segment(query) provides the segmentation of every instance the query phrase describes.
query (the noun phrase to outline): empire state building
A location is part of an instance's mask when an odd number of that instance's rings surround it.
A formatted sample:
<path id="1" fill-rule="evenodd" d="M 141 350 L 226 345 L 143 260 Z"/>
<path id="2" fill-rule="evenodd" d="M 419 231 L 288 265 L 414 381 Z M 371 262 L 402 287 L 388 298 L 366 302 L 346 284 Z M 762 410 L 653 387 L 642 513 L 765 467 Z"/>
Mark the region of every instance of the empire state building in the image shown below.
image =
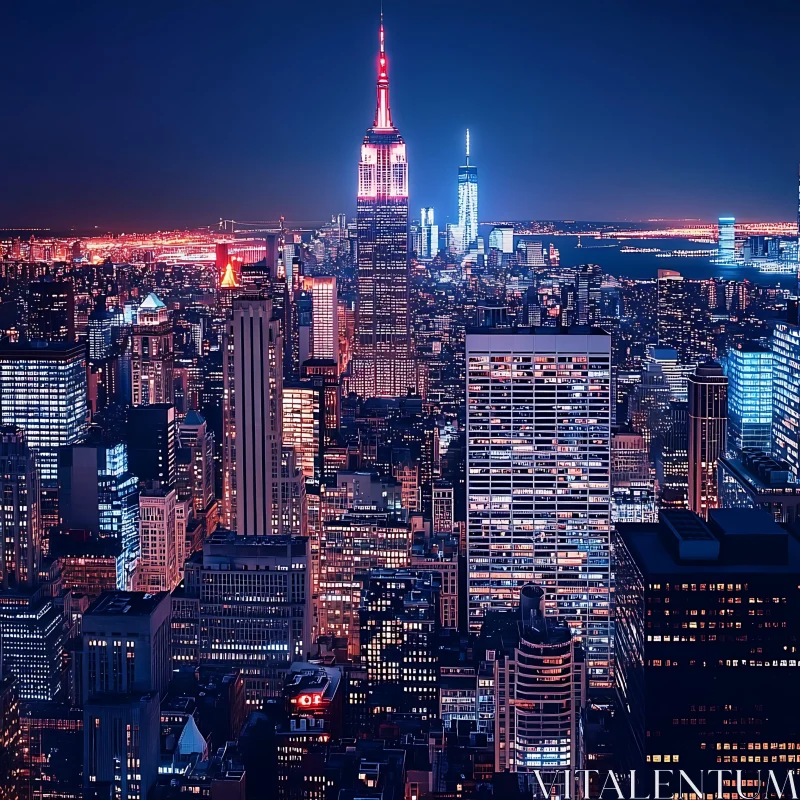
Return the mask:
<path id="1" fill-rule="evenodd" d="M 377 89 L 377 105 L 375 118 L 362 143 L 358 177 L 357 215 L 358 269 L 358 313 L 356 326 L 355 349 L 350 387 L 363 397 L 405 396 L 409 388 L 417 389 L 409 317 L 408 211 L 408 173 L 405 142 L 392 121 L 389 100 L 388 62 L 384 44 L 384 29 L 381 21 Z"/>

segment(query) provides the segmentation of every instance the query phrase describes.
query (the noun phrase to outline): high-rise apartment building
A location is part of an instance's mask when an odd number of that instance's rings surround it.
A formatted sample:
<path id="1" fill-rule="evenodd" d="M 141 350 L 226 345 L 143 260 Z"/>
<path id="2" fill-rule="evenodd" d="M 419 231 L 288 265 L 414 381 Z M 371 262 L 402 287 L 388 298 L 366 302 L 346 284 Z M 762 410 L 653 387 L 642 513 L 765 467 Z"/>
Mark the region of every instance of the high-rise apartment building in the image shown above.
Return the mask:
<path id="1" fill-rule="evenodd" d="M 24 432 L 12 426 L 1 426 L 0 431 L 0 567 L 2 574 L 1 589 L 8 589 L 12 583 L 16 586 L 37 584 L 41 542 L 40 489 L 34 456 L 27 444 Z"/>
<path id="2" fill-rule="evenodd" d="M 56 280 L 47 275 L 40 280 L 33 282 L 29 286 L 27 302 L 28 308 L 28 320 L 27 331 L 29 340 L 41 340 L 51 342 L 75 342 L 75 310 L 74 287 L 71 280 Z"/>
<path id="3" fill-rule="evenodd" d="M 130 470 L 141 481 L 157 481 L 162 484 L 171 486 L 175 484 L 177 476 L 176 456 L 177 430 L 174 405 L 158 403 L 145 406 L 139 406 L 128 409 L 127 428 L 128 462 Z"/>
<path id="4" fill-rule="evenodd" d="M 746 342 L 737 344 L 728 351 L 727 361 L 728 393 L 728 445 L 739 454 L 746 449 L 757 449 L 764 453 L 771 452 L 771 439 L 773 408 L 773 356 L 772 351 L 756 343 Z"/>
<path id="5" fill-rule="evenodd" d="M 763 511 L 736 509 L 711 509 L 708 522 L 687 511 L 662 511 L 660 524 L 619 526 L 615 535 L 616 679 L 623 736 L 614 750 L 620 769 L 679 769 L 696 776 L 703 769 L 751 769 L 759 764 L 777 769 L 795 759 L 800 743 L 794 716 L 786 713 L 786 701 L 796 695 L 798 620 L 800 616 L 800 588 L 796 577 L 800 568 L 800 544 Z"/>
<path id="6" fill-rule="evenodd" d="M 214 482 L 214 437 L 204 417 L 195 410 L 190 410 L 178 430 L 177 468 L 179 497 L 190 499 L 192 511 L 195 516 L 205 515 L 211 507 L 216 504 Z"/>
<path id="7" fill-rule="evenodd" d="M 224 453 L 223 496 L 222 508 L 224 525 L 242 534 L 259 536 L 278 532 L 281 516 L 281 474 L 283 367 L 283 342 L 279 321 L 273 319 L 271 299 L 258 295 L 245 295 L 234 300 L 231 318 L 227 322 L 224 350 L 223 379 L 224 383 L 223 418 Z"/>
<path id="8" fill-rule="evenodd" d="M 95 307 L 90 314 L 87 323 L 87 334 L 89 346 L 89 363 L 96 364 L 104 360 L 110 355 L 113 343 L 112 334 L 113 315 L 107 309 L 105 296 L 98 296 Z"/>
<path id="9" fill-rule="evenodd" d="M 545 589 L 547 613 L 565 619 L 582 642 L 586 652 L 589 680 L 598 687 L 610 685 L 610 393 L 611 337 L 600 329 L 575 327 L 568 329 L 476 329 L 467 333 L 467 486 L 468 608 L 470 629 L 478 631 L 488 610 L 514 607 L 522 586 L 533 581 Z"/>
<path id="10" fill-rule="evenodd" d="M 547 594 L 541 587 L 529 584 L 520 589 L 519 608 L 505 612 L 491 612 L 486 618 L 481 636 L 482 649 L 496 649 L 497 658 L 488 665 L 493 668 L 493 680 L 483 679 L 483 686 L 493 685 L 495 696 L 502 699 L 497 703 L 494 724 L 495 770 L 529 774 L 536 770 L 573 770 L 582 767 L 582 719 L 586 698 L 586 665 L 583 653 L 569 625 L 547 613 Z M 561 794 L 570 792 L 561 778 Z M 484 696 L 489 693 L 483 688 L 480 693 Z"/>
<path id="11" fill-rule="evenodd" d="M 280 696 L 284 679 L 292 662 L 303 658 L 311 646 L 310 571 L 307 538 L 284 535 L 236 535 L 220 527 L 206 539 L 201 550 L 193 554 L 185 564 L 184 598 L 196 600 L 196 629 L 200 631 L 199 652 L 200 665 L 217 665 L 221 662 L 243 670 L 247 703 L 260 707 L 263 698 Z"/>
<path id="12" fill-rule="evenodd" d="M 412 537 L 411 525 L 402 517 L 381 511 L 355 509 L 335 518 L 323 522 L 320 555 L 318 612 L 318 629 L 320 634 L 347 638 L 350 654 L 359 654 L 359 634 L 358 613 L 361 591 L 365 581 L 373 570 L 387 568 L 404 568 L 410 565 Z"/>
<path id="13" fill-rule="evenodd" d="M 127 443 L 120 442 L 110 444 L 91 439 L 59 450 L 58 474 L 59 478 L 59 512 L 62 526 L 66 529 L 84 531 L 109 545 L 108 552 L 114 554 L 116 561 L 116 588 L 123 590 L 130 588 L 134 570 L 139 556 L 139 496 L 137 476 L 129 471 Z"/>
<path id="14" fill-rule="evenodd" d="M 0 423 L 23 429 L 29 447 L 34 451 L 42 494 L 41 514 L 44 532 L 58 523 L 58 447 L 75 444 L 85 435 L 87 428 L 86 369 L 85 345 L 69 342 L 47 343 L 39 341 L 28 343 L 0 343 Z"/>
<path id="15" fill-rule="evenodd" d="M 284 385 L 282 411 L 283 442 L 285 446 L 294 448 L 297 466 L 305 478 L 318 483 L 321 477 L 322 457 L 322 442 L 321 435 L 324 424 L 323 411 L 321 407 L 324 391 L 308 381 L 295 385 Z"/>
<path id="16" fill-rule="evenodd" d="M 311 348 L 312 357 L 316 359 L 329 359 L 339 364 L 338 296 L 336 278 L 331 276 L 313 276 L 311 280 L 312 301 Z"/>
<path id="17" fill-rule="evenodd" d="M 351 368 L 350 387 L 363 397 L 386 396 L 404 396 L 416 383 L 409 314 L 408 216 L 408 177 L 405 142 L 392 121 L 389 103 L 388 61 L 384 45 L 384 30 L 381 22 L 378 63 L 377 106 L 375 118 L 362 143 L 358 175 L 357 218 L 358 250 L 358 311 L 354 358 Z"/>
<path id="18" fill-rule="evenodd" d="M 800 477 L 800 371 L 797 366 L 800 361 L 800 329 L 796 317 L 790 321 L 777 323 L 773 330 L 771 345 L 773 356 L 773 406 L 772 445 L 775 458 L 788 464 L 795 478 Z"/>
<path id="19" fill-rule="evenodd" d="M 478 176 L 477 167 L 470 164 L 470 140 L 469 129 L 466 133 L 466 153 L 465 164 L 459 167 L 458 174 L 458 226 L 462 234 L 461 252 L 466 253 L 476 241 L 478 236 Z"/>
<path id="20" fill-rule="evenodd" d="M 425 259 L 434 257 L 438 254 L 439 246 L 439 227 L 435 222 L 434 211 L 434 207 L 423 207 L 421 210 L 420 231 L 418 256 Z"/>
<path id="21" fill-rule="evenodd" d="M 141 492 L 139 498 L 139 527 L 140 531 L 139 544 L 140 552 L 134 580 L 134 585 L 137 591 L 152 593 L 173 590 L 179 582 L 183 564 L 179 562 L 179 557 L 183 550 L 183 545 L 178 541 L 181 535 L 185 536 L 185 531 L 179 531 L 177 524 L 176 509 L 177 499 L 175 489 L 168 486 L 160 485 L 156 482 L 145 487 Z"/>
<path id="22" fill-rule="evenodd" d="M 718 263 L 726 265 L 732 265 L 736 262 L 735 241 L 735 217 L 720 217 L 718 221 Z"/>
<path id="23" fill-rule="evenodd" d="M 84 788 L 87 792 L 98 785 L 110 785 L 115 796 L 123 800 L 148 800 L 152 795 L 159 769 L 160 743 L 160 702 L 166 692 L 171 672 L 170 649 L 170 598 L 167 593 L 143 594 L 128 592 L 109 592 L 97 599 L 83 616 L 82 625 L 83 648 L 82 677 L 84 716 Z"/>
<path id="24" fill-rule="evenodd" d="M 718 507 L 718 460 L 725 452 L 727 437 L 728 380 L 718 362 L 708 362 L 698 366 L 688 380 L 688 509 L 706 518 L 709 509 Z"/>
<path id="25" fill-rule="evenodd" d="M 132 372 L 132 406 L 168 403 L 174 403 L 174 355 L 172 323 L 168 309 L 156 294 L 151 292 L 140 305 L 137 312 L 137 322 L 133 325 L 131 366 Z"/>
<path id="26" fill-rule="evenodd" d="M 424 719 L 435 718 L 438 712 L 438 639 L 440 623 L 440 578 L 436 572 L 391 569 L 371 571 L 362 589 L 358 611 L 361 664 L 366 665 L 368 676 L 368 706 L 374 713 L 390 711 L 418 716 Z"/>

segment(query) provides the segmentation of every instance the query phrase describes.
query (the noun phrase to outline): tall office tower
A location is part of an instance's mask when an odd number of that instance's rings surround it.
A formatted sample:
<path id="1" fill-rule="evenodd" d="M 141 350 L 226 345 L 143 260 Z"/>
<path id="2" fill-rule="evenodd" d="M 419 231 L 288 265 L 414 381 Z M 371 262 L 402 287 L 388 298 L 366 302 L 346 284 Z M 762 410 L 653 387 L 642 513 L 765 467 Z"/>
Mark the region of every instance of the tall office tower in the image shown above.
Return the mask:
<path id="1" fill-rule="evenodd" d="M 492 228 L 489 237 L 489 248 L 498 250 L 505 255 L 511 255 L 514 251 L 514 242 L 513 244 L 514 230 L 513 225 L 499 225 Z"/>
<path id="2" fill-rule="evenodd" d="M 392 122 L 389 101 L 388 62 L 384 46 L 384 30 L 381 22 L 377 90 L 377 108 L 373 126 L 368 129 L 362 145 L 358 177 L 357 217 L 358 245 L 358 311 L 354 358 L 351 368 L 350 388 L 363 397 L 386 396 L 405 396 L 409 388 L 416 385 L 409 315 L 408 214 L 408 178 L 405 142 Z"/>
<path id="3" fill-rule="evenodd" d="M 152 797 L 158 775 L 160 755 L 160 702 L 166 693 L 171 672 L 170 649 L 170 597 L 166 592 L 153 595 L 113 591 L 98 598 L 83 616 L 82 696 L 84 711 L 84 791 L 106 784 L 114 797 L 124 800 L 147 800 Z"/>
<path id="4" fill-rule="evenodd" d="M 20 770 L 23 764 L 22 754 L 23 746 L 21 737 L 20 708 L 18 689 L 18 680 L 14 675 L 0 676 L 0 800 L 17 800 L 24 795 L 20 784 L 21 776 Z"/>
<path id="5" fill-rule="evenodd" d="M 452 534 L 455 520 L 454 509 L 454 490 L 452 484 L 445 481 L 438 480 L 433 483 L 432 496 L 432 529 L 434 535 L 447 535 Z"/>
<path id="6" fill-rule="evenodd" d="M 600 311 L 600 295 L 602 280 L 602 268 L 597 265 L 589 264 L 580 266 L 576 271 L 576 282 L 575 287 L 576 297 L 575 306 L 576 310 L 575 317 L 577 325 L 593 325 L 597 323 Z"/>
<path id="7" fill-rule="evenodd" d="M 659 270 L 657 282 L 657 329 L 659 346 L 673 348 L 678 352 L 679 360 L 683 363 L 690 363 L 691 337 L 691 320 L 688 310 L 688 302 L 686 283 L 680 273 L 670 270 Z"/>
<path id="8" fill-rule="evenodd" d="M 728 445 L 739 454 L 745 449 L 756 449 L 764 453 L 770 453 L 773 406 L 773 352 L 757 343 L 738 343 L 728 351 L 727 364 L 727 374 L 729 383 L 728 406 Z"/>
<path id="9" fill-rule="evenodd" d="M 312 302 L 311 349 L 312 357 L 316 359 L 326 359 L 333 360 L 338 366 L 339 362 L 338 298 L 336 277 L 327 276 L 314 276 L 311 280 Z"/>
<path id="10" fill-rule="evenodd" d="M 183 564 L 178 561 L 184 548 L 178 538 L 186 532 L 178 530 L 176 513 L 177 497 L 174 488 L 156 483 L 147 485 L 139 494 L 139 507 L 140 551 L 134 579 L 135 590 L 150 593 L 174 590 L 180 581 Z"/>
<path id="11" fill-rule="evenodd" d="M 584 653 L 575 639 L 569 625 L 547 612 L 547 593 L 540 586 L 528 584 L 519 589 L 519 610 L 503 613 L 493 612 L 486 616 L 481 636 L 482 646 L 496 650 L 493 679 L 494 691 L 506 701 L 498 703 L 494 724 L 495 770 L 528 773 L 538 770 L 569 770 L 581 767 L 581 720 L 586 700 L 587 673 Z M 560 796 L 569 793 L 562 782 Z"/>
<path id="12" fill-rule="evenodd" d="M 706 518 L 709 510 L 718 506 L 718 460 L 725 452 L 727 437 L 728 380 L 719 364 L 715 362 L 708 362 L 698 366 L 688 380 L 688 499 L 689 509 Z"/>
<path id="13" fill-rule="evenodd" d="M 735 217 L 720 217 L 718 225 L 718 263 L 726 265 L 732 265 L 736 262 L 735 243 Z"/>
<path id="14" fill-rule="evenodd" d="M 7 590 L 12 583 L 16 586 L 37 584 L 41 544 L 40 493 L 39 480 L 34 456 L 27 444 L 24 432 L 12 426 L 1 426 L 0 431 L 0 552 L 1 588 Z"/>
<path id="15" fill-rule="evenodd" d="M 86 369 L 85 345 L 69 342 L 47 343 L 13 343 L 5 342 L 0 345 L 0 423 L 23 429 L 29 447 L 34 451 L 42 495 L 40 511 L 44 539 L 50 527 L 58 524 L 58 448 L 79 441 L 87 430 Z"/>
<path id="16" fill-rule="evenodd" d="M 696 364 L 680 363 L 678 351 L 672 347 L 650 345 L 647 350 L 647 362 L 658 365 L 669 387 L 670 401 L 687 402 L 687 376 L 694 371 Z"/>
<path id="17" fill-rule="evenodd" d="M 354 509 L 339 517 L 323 521 L 320 554 L 318 620 L 319 634 L 347 638 L 349 651 L 353 656 L 359 653 L 359 640 L 358 611 L 361 589 L 371 570 L 386 568 L 404 568 L 410 565 L 412 537 L 411 527 L 404 517 L 381 511 Z"/>
<path id="18" fill-rule="evenodd" d="M 467 388 L 467 474 L 468 608 L 470 629 L 478 632 L 487 610 L 514 607 L 521 587 L 531 581 L 543 586 L 548 597 L 548 613 L 564 618 L 582 641 L 587 654 L 589 679 L 597 688 L 610 686 L 610 351 L 610 336 L 599 329 L 574 327 L 569 329 L 497 329 L 469 331 L 466 344 Z"/>
<path id="19" fill-rule="evenodd" d="M 168 309 L 155 293 L 151 292 L 138 308 L 137 319 L 132 332 L 132 405 L 137 406 L 174 402 L 174 354 L 172 325 Z"/>
<path id="20" fill-rule="evenodd" d="M 231 318 L 227 323 L 224 347 L 223 378 L 224 382 L 223 419 L 224 454 L 223 497 L 223 524 L 243 535 L 263 535 L 280 532 L 281 506 L 281 473 L 283 366 L 283 341 L 278 320 L 273 319 L 271 299 L 262 296 L 246 295 L 234 300 Z"/>
<path id="21" fill-rule="evenodd" d="M 58 449 L 59 512 L 62 526 L 66 529 L 84 531 L 108 545 L 106 552 L 115 555 L 116 587 L 123 590 L 130 587 L 139 553 L 139 502 L 138 477 L 128 470 L 128 446 L 124 443 L 108 444 L 91 438 L 87 441 Z"/>
<path id="22" fill-rule="evenodd" d="M 466 253 L 476 241 L 478 236 L 478 176 L 477 167 L 470 164 L 470 139 L 469 130 L 466 130 L 466 157 L 465 164 L 459 167 L 458 174 L 458 225 L 463 237 L 461 245 L 461 252 Z"/>
<path id="23" fill-rule="evenodd" d="M 620 432 L 613 435 L 611 445 L 611 473 L 612 501 L 611 516 L 612 522 L 657 522 L 657 513 L 654 476 L 651 472 L 649 451 L 641 434 Z"/>
<path id="24" fill-rule="evenodd" d="M 797 367 L 800 357 L 800 327 L 795 313 L 794 318 L 786 322 L 780 322 L 775 325 L 772 336 L 771 347 L 773 354 L 773 411 L 772 438 L 773 454 L 775 458 L 788 464 L 795 478 L 800 477 L 800 372 Z"/>
<path id="25" fill-rule="evenodd" d="M 195 600 L 196 628 L 205 632 L 199 642 L 199 664 L 214 666 L 221 662 L 243 670 L 247 705 L 260 707 L 263 698 L 280 696 L 283 682 L 292 662 L 303 658 L 311 646 L 310 571 L 307 538 L 284 535 L 244 536 L 219 528 L 206 539 L 202 548 L 187 560 L 184 573 L 184 598 Z M 224 606 L 227 614 L 220 616 L 219 609 Z"/>
<path id="26" fill-rule="evenodd" d="M 214 437 L 204 417 L 192 409 L 178 428 L 178 448 L 176 453 L 178 493 L 181 499 L 189 499 L 194 517 L 206 516 L 216 505 L 214 482 Z"/>
<path id="27" fill-rule="evenodd" d="M 660 524 L 620 526 L 615 537 L 615 574 L 617 685 L 623 735 L 615 755 L 620 769 L 680 768 L 691 775 L 721 766 L 747 769 L 758 750 L 776 766 L 795 758 L 800 742 L 796 720 L 786 713 L 786 701 L 797 694 L 797 640 L 800 615 L 800 588 L 796 577 L 800 566 L 799 543 L 761 510 L 711 509 L 708 523 L 687 511 L 662 512 Z"/>
<path id="28" fill-rule="evenodd" d="M 113 343 L 112 332 L 113 315 L 107 310 L 105 295 L 97 297 L 95 307 L 89 316 L 87 325 L 89 348 L 89 362 L 95 364 L 104 360 L 110 355 Z"/>
<path id="29" fill-rule="evenodd" d="M 296 464 L 305 479 L 318 484 L 321 478 L 322 458 L 322 441 L 321 434 L 324 423 L 322 404 L 323 390 L 308 382 L 296 385 L 284 385 L 282 411 L 283 444 L 294 449 L 296 457 Z"/>
<path id="30" fill-rule="evenodd" d="M 130 471 L 142 482 L 149 481 L 157 481 L 164 485 L 173 486 L 176 482 L 177 475 L 176 458 L 176 442 L 177 436 L 174 406 L 169 404 L 153 404 L 153 405 L 128 408 L 127 430 L 128 458 Z"/>
<path id="31" fill-rule="evenodd" d="M 440 576 L 433 571 L 399 570 L 371 571 L 362 591 L 358 611 L 361 664 L 366 666 L 368 674 L 368 708 L 374 713 L 389 711 L 430 719 L 438 716 L 438 647 L 439 643 L 441 588 Z"/>
<path id="32" fill-rule="evenodd" d="M 520 250 L 525 252 L 520 255 L 525 257 L 523 263 L 528 266 L 539 267 L 545 267 L 545 262 L 543 244 L 541 240 L 524 240 L 520 242 Z"/>
<path id="33" fill-rule="evenodd" d="M 75 311 L 74 288 L 71 280 L 54 280 L 51 276 L 47 276 L 30 284 L 28 294 L 28 318 L 27 331 L 29 340 L 42 340 L 52 342 L 64 342 L 75 341 Z"/>
<path id="34" fill-rule="evenodd" d="M 49 583 L 42 583 L 35 587 L 24 587 L 18 591 L 0 592 L 0 669 L 3 675 L 12 674 L 19 678 L 19 694 L 22 701 L 41 700 L 49 701 L 63 697 L 62 676 L 66 635 L 63 604 L 56 604 L 51 594 L 52 588 Z"/>
<path id="35" fill-rule="evenodd" d="M 660 503 L 661 507 L 688 508 L 688 402 L 670 401 L 668 415 L 669 425 L 663 436 L 660 461 L 657 465 L 657 472 L 661 489 Z"/>
<path id="36" fill-rule="evenodd" d="M 434 220 L 434 207 L 422 207 L 421 212 L 420 235 L 420 246 L 418 254 L 419 258 L 433 258 L 438 254 L 439 246 L 439 229 Z"/>

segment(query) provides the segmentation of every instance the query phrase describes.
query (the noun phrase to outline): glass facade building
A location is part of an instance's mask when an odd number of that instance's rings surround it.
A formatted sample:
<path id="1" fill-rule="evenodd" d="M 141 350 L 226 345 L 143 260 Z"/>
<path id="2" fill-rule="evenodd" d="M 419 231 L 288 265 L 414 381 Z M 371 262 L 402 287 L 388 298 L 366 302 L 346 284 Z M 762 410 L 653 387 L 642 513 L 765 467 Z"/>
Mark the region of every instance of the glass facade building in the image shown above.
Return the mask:
<path id="1" fill-rule="evenodd" d="M 552 329 L 477 329 L 467 334 L 467 464 L 468 610 L 470 630 L 479 631 L 488 610 L 514 608 L 522 585 L 533 582 L 543 587 L 547 596 L 546 613 L 559 616 L 570 624 L 586 650 L 589 679 L 595 687 L 609 686 L 611 649 L 610 614 L 610 336 L 600 329 L 575 327 L 554 333 Z"/>
<path id="2" fill-rule="evenodd" d="M 85 345 L 70 343 L 4 343 L 0 348 L 0 412 L 3 424 L 19 427 L 25 432 L 28 443 L 37 456 L 37 464 L 43 484 L 57 484 L 58 447 L 75 443 L 85 434 L 87 413 Z"/>
<path id="3" fill-rule="evenodd" d="M 727 372 L 729 384 L 728 407 L 728 445 L 734 451 L 740 453 L 746 449 L 756 449 L 766 453 L 770 452 L 771 440 L 773 393 L 773 356 L 771 351 L 757 344 L 749 343 L 740 343 L 729 351 L 727 359 Z"/>
<path id="4" fill-rule="evenodd" d="M 800 468 L 800 327 L 787 322 L 781 322 L 774 327 L 771 344 L 773 355 L 773 406 L 772 439 L 773 455 L 777 460 L 786 462 L 796 479 Z"/>
<path id="5" fill-rule="evenodd" d="M 736 258 L 735 249 L 735 217 L 720 217 L 718 225 L 718 263 L 731 265 L 735 263 Z"/>
<path id="6" fill-rule="evenodd" d="M 463 238 L 461 245 L 462 252 L 466 253 L 478 237 L 478 176 L 477 167 L 470 164 L 470 141 L 469 132 L 467 129 L 466 138 L 466 163 L 458 169 L 458 226 Z"/>

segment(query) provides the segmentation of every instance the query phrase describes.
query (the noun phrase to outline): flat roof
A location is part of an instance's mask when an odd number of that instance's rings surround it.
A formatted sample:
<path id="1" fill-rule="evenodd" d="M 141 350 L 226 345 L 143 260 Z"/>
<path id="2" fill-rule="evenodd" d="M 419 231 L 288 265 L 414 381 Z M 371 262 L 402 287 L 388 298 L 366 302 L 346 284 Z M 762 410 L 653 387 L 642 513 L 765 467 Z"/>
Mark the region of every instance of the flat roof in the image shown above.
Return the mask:
<path id="1" fill-rule="evenodd" d="M 616 528 L 644 575 L 732 574 L 781 574 L 790 575 L 800 573 L 800 542 L 791 534 L 787 535 L 788 543 L 788 557 L 786 563 L 778 564 L 728 564 L 723 561 L 686 563 L 677 562 L 662 540 L 659 534 L 660 528 L 659 523 L 618 523 Z M 741 509 L 735 513 L 743 514 Z"/>
<path id="2" fill-rule="evenodd" d="M 90 607 L 86 613 L 95 616 L 101 615 L 116 616 L 122 615 L 137 616 L 149 616 L 160 604 L 163 600 L 169 596 L 167 592 L 161 592 L 153 594 L 137 592 L 112 591 L 103 593 Z"/>

